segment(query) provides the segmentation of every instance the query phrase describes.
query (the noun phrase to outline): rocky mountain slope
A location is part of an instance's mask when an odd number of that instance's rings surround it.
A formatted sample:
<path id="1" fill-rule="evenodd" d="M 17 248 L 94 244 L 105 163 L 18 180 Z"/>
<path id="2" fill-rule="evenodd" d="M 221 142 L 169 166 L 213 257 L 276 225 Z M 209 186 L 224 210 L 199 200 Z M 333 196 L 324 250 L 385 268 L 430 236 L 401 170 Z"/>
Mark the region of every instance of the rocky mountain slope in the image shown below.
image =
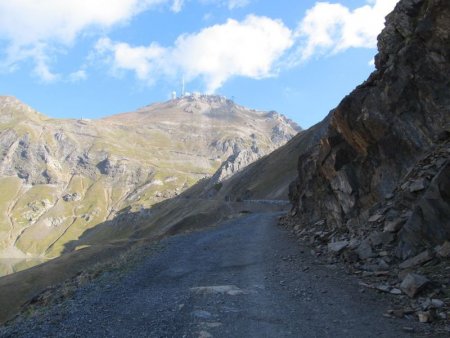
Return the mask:
<path id="1" fill-rule="evenodd" d="M 215 179 L 220 170 L 210 179 L 199 182 L 184 194 L 189 198 L 199 197 L 209 199 L 227 201 L 264 200 L 280 201 L 288 200 L 289 187 L 292 182 L 297 176 L 297 167 L 298 157 L 317 143 L 327 131 L 329 120 L 325 120 L 310 128 L 301 132 L 283 146 L 249 165 L 240 171 L 218 184 Z"/>
<path id="2" fill-rule="evenodd" d="M 424 323 L 436 322 L 435 332 L 447 336 L 449 331 L 450 305 L 449 261 L 450 257 L 450 2 L 443 0 L 401 0 L 387 18 L 386 27 L 378 38 L 379 53 L 376 57 L 376 68 L 367 81 L 353 91 L 327 117 L 329 123 L 319 141 L 298 151 L 297 179 L 290 185 L 291 215 L 281 220 L 301 241 L 311 243 L 313 255 L 324 257 L 329 265 L 341 260 L 347 264 L 348 271 L 360 276 L 362 287 L 393 295 L 396 305 L 384 314 L 389 317 L 414 319 Z M 299 142 L 304 137 L 302 133 L 288 143 Z"/>
<path id="3" fill-rule="evenodd" d="M 0 97 L 0 184 L 2 191 L 0 202 L 0 258 L 44 257 L 55 257 L 61 253 L 65 243 L 76 239 L 87 229 L 125 213 L 146 213 L 149 207 L 165 199 L 175 196 L 202 178 L 209 177 L 219 168 L 223 168 L 215 179 L 217 183 L 288 141 L 300 128 L 276 112 L 260 112 L 244 108 L 223 97 L 192 95 L 163 103 L 151 105 L 130 113 L 126 113 L 98 120 L 72 120 L 50 119 L 12 97 Z"/>
<path id="4" fill-rule="evenodd" d="M 378 38 L 379 53 L 376 57 L 376 70 L 365 83 L 358 87 L 329 114 L 330 124 L 325 136 L 298 159 L 298 178 L 292 186 L 290 197 L 294 207 L 293 213 L 302 225 L 324 222 L 330 230 L 358 236 L 375 228 L 393 233 L 396 238 L 396 252 L 398 257 L 404 259 L 450 239 L 450 187 L 449 183 L 450 117 L 450 2 L 442 0 L 402 0 L 387 18 L 386 27 Z"/>

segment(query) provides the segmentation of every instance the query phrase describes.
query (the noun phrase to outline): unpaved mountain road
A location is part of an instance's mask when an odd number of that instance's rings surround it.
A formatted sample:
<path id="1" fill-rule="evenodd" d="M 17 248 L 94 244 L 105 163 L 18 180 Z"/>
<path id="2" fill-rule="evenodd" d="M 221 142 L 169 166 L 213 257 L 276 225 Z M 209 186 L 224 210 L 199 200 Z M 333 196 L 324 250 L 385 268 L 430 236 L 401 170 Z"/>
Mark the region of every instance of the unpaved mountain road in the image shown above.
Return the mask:
<path id="1" fill-rule="evenodd" d="M 37 315 L 0 330 L 0 336 L 25 337 L 256 337 L 409 337 L 402 327 L 415 325 L 409 321 L 388 319 L 382 316 L 388 305 L 383 299 L 384 295 L 369 291 L 361 292 L 356 279 L 345 274 L 340 268 L 321 265 L 284 230 L 276 226 L 279 213 L 253 214 L 240 218 L 227 221 L 217 227 L 198 232 L 174 236 L 161 242 L 161 248 L 143 259 L 125 275 L 119 278 L 110 273 L 79 289 L 72 298 L 50 309 L 44 315 Z"/>

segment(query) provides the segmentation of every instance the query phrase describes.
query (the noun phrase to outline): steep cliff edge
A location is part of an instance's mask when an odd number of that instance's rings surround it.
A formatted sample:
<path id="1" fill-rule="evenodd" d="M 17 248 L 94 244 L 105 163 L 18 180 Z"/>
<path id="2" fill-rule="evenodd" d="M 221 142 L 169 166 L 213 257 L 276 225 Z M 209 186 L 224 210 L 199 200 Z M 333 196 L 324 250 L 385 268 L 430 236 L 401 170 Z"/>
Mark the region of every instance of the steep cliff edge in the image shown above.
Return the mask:
<path id="1" fill-rule="evenodd" d="M 325 136 L 316 145 L 300 156 L 298 164 L 298 178 L 290 186 L 290 199 L 293 205 L 292 215 L 302 227 L 320 223 L 335 234 L 331 241 L 345 240 L 356 237 L 361 238 L 375 230 L 394 234 L 394 244 L 389 244 L 399 258 L 405 259 L 427 248 L 432 248 L 450 239 L 450 73 L 450 3 L 446 0 L 401 0 L 386 20 L 386 27 L 378 38 L 379 53 L 376 57 L 376 69 L 365 83 L 358 87 L 329 114 L 330 124 Z"/>

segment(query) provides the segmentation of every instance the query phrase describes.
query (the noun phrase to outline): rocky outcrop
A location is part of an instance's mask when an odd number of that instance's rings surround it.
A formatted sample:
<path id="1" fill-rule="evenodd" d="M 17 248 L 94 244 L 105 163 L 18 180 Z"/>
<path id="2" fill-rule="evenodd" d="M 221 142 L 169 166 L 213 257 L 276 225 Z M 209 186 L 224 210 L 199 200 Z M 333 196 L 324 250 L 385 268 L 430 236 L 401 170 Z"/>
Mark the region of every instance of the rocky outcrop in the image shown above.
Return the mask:
<path id="1" fill-rule="evenodd" d="M 230 177 L 244 168 L 248 165 L 256 160 L 262 156 L 258 152 L 251 149 L 239 151 L 235 154 L 231 155 L 221 166 L 211 178 L 211 184 L 217 184 Z"/>
<path id="2" fill-rule="evenodd" d="M 401 0 L 386 20 L 386 27 L 378 38 L 379 53 L 376 57 L 376 70 L 365 83 L 358 87 L 329 114 L 330 126 L 325 136 L 298 159 L 298 179 L 290 186 L 290 198 L 293 205 L 292 215 L 304 226 L 325 220 L 328 229 L 361 236 L 372 227 L 370 220 L 378 215 L 377 225 L 396 234 L 397 252 L 398 257 L 406 258 L 416 254 L 427 247 L 433 247 L 450 239 L 449 160 L 450 102 L 450 3 L 445 0 Z"/>
<path id="3" fill-rule="evenodd" d="M 444 146 L 440 147 L 425 158 L 426 162 L 421 164 L 419 172 L 405 183 L 408 185 L 402 185 L 404 195 L 396 198 L 395 202 L 396 210 L 406 203 L 409 202 L 411 212 L 404 225 L 399 233 L 399 244 L 397 250 L 398 256 L 405 258 L 421 250 L 423 246 L 432 247 L 450 238 L 450 139 Z"/>

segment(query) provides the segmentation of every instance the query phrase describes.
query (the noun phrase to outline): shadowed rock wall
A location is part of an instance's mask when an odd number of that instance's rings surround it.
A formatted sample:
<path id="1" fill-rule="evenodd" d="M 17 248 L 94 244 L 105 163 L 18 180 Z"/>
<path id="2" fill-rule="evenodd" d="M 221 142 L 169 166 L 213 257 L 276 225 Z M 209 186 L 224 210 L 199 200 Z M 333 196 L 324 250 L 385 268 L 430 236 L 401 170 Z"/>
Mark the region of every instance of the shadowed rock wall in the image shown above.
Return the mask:
<path id="1" fill-rule="evenodd" d="M 450 237 L 449 163 L 450 99 L 450 2 L 446 0 L 401 0 L 386 20 L 386 27 L 378 38 L 379 53 L 376 57 L 376 71 L 372 73 L 368 80 L 348 95 L 330 115 L 331 122 L 327 133 L 318 144 L 300 157 L 298 164 L 298 179 L 290 186 L 290 198 L 293 205 L 293 213 L 302 224 L 310 224 L 325 219 L 329 228 L 358 232 L 367 222 L 376 209 L 384 205 L 385 221 L 390 222 L 401 219 L 405 225 L 398 229 L 398 255 L 404 258 L 416 252 L 424 246 L 439 244 Z M 431 158 L 428 164 L 433 170 L 422 176 L 406 177 L 409 170 L 422 168 L 420 160 L 437 151 L 441 155 Z M 409 192 L 402 195 L 407 203 L 393 197 L 401 191 L 401 186 Z M 415 184 L 418 188 L 410 187 Z"/>

